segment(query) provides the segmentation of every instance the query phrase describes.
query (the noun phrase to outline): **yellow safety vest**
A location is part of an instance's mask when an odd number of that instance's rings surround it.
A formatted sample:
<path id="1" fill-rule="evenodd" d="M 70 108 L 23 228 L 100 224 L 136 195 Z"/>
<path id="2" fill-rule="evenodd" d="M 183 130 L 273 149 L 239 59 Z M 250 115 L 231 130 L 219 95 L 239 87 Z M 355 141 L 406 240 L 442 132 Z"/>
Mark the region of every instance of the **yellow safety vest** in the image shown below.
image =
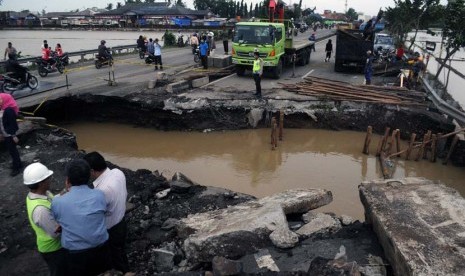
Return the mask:
<path id="1" fill-rule="evenodd" d="M 37 198 L 39 199 L 30 199 L 28 196 L 26 199 L 26 203 L 29 221 L 32 227 L 36 234 L 36 239 L 38 251 L 42 253 L 47 253 L 56 251 L 61 248 L 61 243 L 59 238 L 54 238 L 50 236 L 41 228 L 34 223 L 32 217 L 33 212 L 36 207 L 41 206 L 46 207 L 44 208 L 51 209 L 51 201 L 44 199 Z"/>
<path id="2" fill-rule="evenodd" d="M 253 73 L 256 73 L 260 72 L 261 68 L 261 59 L 259 58 L 256 60 L 254 60 L 253 67 Z"/>

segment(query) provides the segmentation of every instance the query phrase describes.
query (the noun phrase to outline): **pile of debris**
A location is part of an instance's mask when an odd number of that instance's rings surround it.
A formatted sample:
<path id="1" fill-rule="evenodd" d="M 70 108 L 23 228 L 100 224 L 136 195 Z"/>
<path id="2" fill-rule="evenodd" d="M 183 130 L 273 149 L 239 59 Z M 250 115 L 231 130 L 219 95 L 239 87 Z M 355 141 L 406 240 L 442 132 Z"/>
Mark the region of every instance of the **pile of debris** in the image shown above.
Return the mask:
<path id="1" fill-rule="evenodd" d="M 285 84 L 281 83 L 286 90 L 302 95 L 313 96 L 322 99 L 341 101 L 348 101 L 359 102 L 376 103 L 397 105 L 426 106 L 425 98 L 425 94 L 421 92 L 408 90 L 406 88 L 398 87 L 354 85 L 346 82 L 331 80 L 315 77 L 306 77 L 303 82 L 295 84 Z"/>

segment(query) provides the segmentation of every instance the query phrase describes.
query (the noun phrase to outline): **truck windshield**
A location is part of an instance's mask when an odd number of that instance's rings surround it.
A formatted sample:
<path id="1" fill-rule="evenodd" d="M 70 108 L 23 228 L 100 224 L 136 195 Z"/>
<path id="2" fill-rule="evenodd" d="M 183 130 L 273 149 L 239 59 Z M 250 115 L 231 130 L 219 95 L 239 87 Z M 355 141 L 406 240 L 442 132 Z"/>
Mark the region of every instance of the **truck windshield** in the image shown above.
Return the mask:
<path id="1" fill-rule="evenodd" d="M 237 26 L 235 36 L 233 41 L 237 43 L 252 44 L 271 44 L 274 42 L 275 34 L 276 29 L 271 26 Z"/>
<path id="2" fill-rule="evenodd" d="M 393 41 L 391 37 L 379 37 L 375 40 L 375 44 L 389 44 L 389 45 L 393 44 Z"/>

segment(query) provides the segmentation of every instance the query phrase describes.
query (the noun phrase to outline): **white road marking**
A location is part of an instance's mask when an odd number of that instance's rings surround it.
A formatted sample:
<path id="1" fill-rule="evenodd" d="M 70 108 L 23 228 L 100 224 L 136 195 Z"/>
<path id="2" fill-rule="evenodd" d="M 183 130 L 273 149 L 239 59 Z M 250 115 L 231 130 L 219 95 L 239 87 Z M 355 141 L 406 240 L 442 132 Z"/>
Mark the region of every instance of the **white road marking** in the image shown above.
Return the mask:
<path id="1" fill-rule="evenodd" d="M 224 80 L 233 76 L 237 74 L 234 73 L 232 74 L 227 76 L 214 81 L 209 83 L 205 85 L 200 87 L 201 88 L 208 86 L 212 84 L 214 84 L 220 81 Z"/>
<path id="2" fill-rule="evenodd" d="M 306 78 L 307 76 L 311 74 L 314 70 L 313 68 L 312 70 L 311 70 L 308 72 L 303 76 L 302 75 L 302 79 Z"/>

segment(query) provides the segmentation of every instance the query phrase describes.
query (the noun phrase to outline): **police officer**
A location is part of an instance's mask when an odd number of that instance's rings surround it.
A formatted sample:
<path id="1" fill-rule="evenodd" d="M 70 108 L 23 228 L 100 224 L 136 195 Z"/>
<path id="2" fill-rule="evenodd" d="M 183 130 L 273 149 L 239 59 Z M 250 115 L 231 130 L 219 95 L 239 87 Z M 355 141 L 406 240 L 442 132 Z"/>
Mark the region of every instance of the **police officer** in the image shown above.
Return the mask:
<path id="1" fill-rule="evenodd" d="M 259 98 L 261 98 L 261 79 L 263 72 L 263 60 L 259 57 L 259 53 L 258 49 L 255 49 L 254 52 L 253 72 L 253 76 L 255 83 L 256 89 L 256 93 L 253 95 L 256 96 Z"/>

